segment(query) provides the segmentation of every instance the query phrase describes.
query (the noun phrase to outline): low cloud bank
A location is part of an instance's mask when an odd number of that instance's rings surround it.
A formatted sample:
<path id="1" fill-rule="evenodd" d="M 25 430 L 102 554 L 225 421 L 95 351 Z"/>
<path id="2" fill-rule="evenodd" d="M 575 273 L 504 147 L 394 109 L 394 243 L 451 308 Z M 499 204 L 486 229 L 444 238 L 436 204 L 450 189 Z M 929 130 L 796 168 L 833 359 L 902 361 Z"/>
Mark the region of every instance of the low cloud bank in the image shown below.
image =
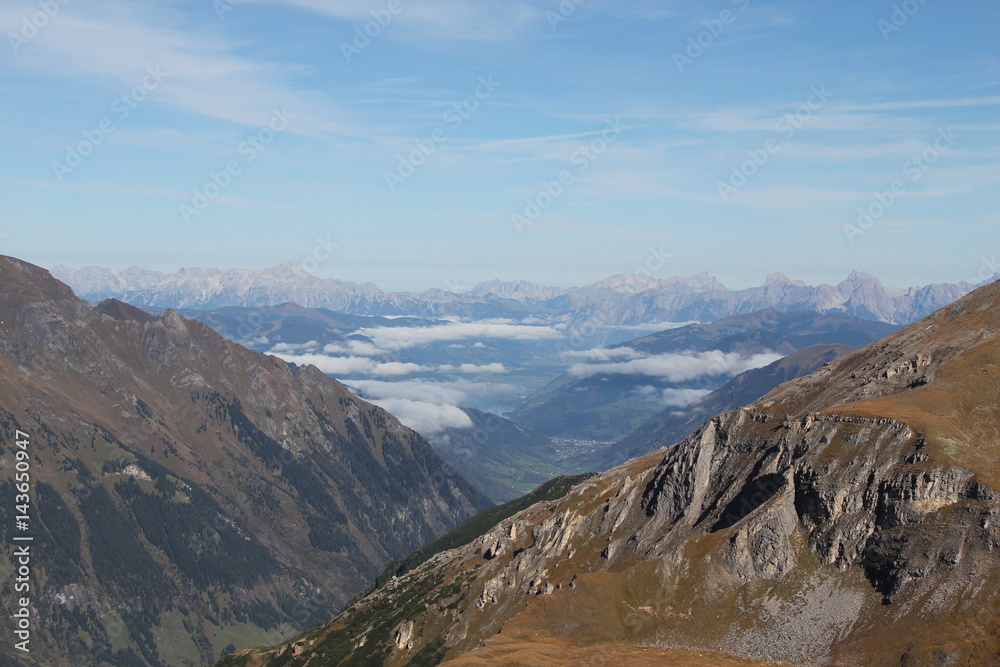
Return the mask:
<path id="1" fill-rule="evenodd" d="M 712 392 L 706 389 L 690 389 L 668 388 L 662 389 L 652 386 L 643 386 L 638 388 L 638 393 L 648 400 L 655 401 L 666 407 L 682 408 L 694 403 Z"/>
<path id="2" fill-rule="evenodd" d="M 728 353 L 716 350 L 694 353 L 655 355 L 618 362 L 592 363 L 576 363 L 570 369 L 570 374 L 577 377 L 588 377 L 599 374 L 616 375 L 636 375 L 660 378 L 672 382 L 684 382 L 703 377 L 730 376 L 749 370 L 762 367 L 781 359 L 783 355 L 771 352 L 746 356 L 735 352 Z"/>
<path id="3" fill-rule="evenodd" d="M 398 381 L 368 380 L 344 380 L 345 384 L 353 391 L 366 400 L 382 407 L 396 416 L 402 423 L 427 437 L 431 437 L 449 428 L 472 428 L 473 422 L 458 406 L 467 405 L 475 399 L 504 397 L 514 395 L 522 389 L 514 385 L 488 384 L 463 379 L 447 382 L 439 382 L 428 380 L 410 379 Z"/>

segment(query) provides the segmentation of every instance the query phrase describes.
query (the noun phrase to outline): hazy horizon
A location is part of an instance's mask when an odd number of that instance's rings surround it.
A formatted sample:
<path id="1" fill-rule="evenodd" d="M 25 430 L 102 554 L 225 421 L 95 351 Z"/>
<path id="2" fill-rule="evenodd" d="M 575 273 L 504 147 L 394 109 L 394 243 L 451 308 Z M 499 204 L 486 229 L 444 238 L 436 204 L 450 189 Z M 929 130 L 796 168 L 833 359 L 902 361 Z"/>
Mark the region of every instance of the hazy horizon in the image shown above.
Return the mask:
<path id="1" fill-rule="evenodd" d="M 568 289 L 576 287 L 583 287 L 619 276 L 628 276 L 635 271 L 601 277 L 584 283 L 572 283 L 556 281 L 544 282 L 524 276 L 505 278 L 489 278 L 475 282 L 463 283 L 447 280 L 434 284 L 415 280 L 411 281 L 399 280 L 380 280 L 376 278 L 349 280 L 335 275 L 321 276 L 296 264 L 300 269 L 317 278 L 343 280 L 360 284 L 372 283 L 384 292 L 406 292 L 421 293 L 435 288 L 460 294 L 470 291 L 477 285 L 494 280 L 505 282 L 525 281 L 538 286 Z M 729 284 L 706 271 L 681 276 L 672 274 L 652 275 L 654 279 L 688 278 L 707 273 L 723 284 L 727 289 L 736 291 L 763 286 L 769 277 L 776 274 L 783 274 L 790 280 L 812 286 L 823 284 L 835 286 L 848 278 L 852 272 L 859 271 L 872 275 L 888 288 L 897 289 L 917 288 L 932 284 L 931 282 L 906 285 L 889 283 L 877 274 L 856 269 L 847 272 L 839 278 L 829 281 L 811 282 L 803 280 L 779 270 L 769 272 L 757 281 L 744 284 Z M 157 271 L 170 275 L 185 270 L 199 269 L 228 271 L 233 270 L 262 270 L 276 267 L 278 265 L 256 267 L 222 266 L 182 266 L 172 270 L 151 269 L 134 264 L 118 267 L 99 266 L 91 264 L 83 266 L 55 265 L 74 271 L 90 268 L 106 269 L 118 274 L 130 268 L 138 268 L 151 271 Z M 993 274 L 981 280 L 971 281 L 979 276 L 969 276 L 964 279 L 952 281 L 945 284 L 955 284 L 963 282 L 977 284 L 997 275 Z M 1000 267 L 988 262 L 986 267 L 1000 271 Z M 56 267 L 44 266 L 50 270 Z"/>

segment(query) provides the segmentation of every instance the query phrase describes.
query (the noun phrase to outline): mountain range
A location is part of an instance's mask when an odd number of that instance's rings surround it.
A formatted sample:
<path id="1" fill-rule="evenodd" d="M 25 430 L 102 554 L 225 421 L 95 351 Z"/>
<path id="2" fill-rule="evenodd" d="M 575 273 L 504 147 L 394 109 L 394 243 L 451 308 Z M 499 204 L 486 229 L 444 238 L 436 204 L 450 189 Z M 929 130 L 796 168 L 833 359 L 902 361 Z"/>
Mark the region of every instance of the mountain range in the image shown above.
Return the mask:
<path id="1" fill-rule="evenodd" d="M 810 375 L 785 383 L 752 404 L 712 417 L 682 441 L 575 484 L 563 497 L 542 500 L 433 553 L 428 553 L 333 620 L 279 646 L 235 654 L 219 664 L 228 667 L 368 664 L 533 665 L 618 664 L 643 665 L 994 665 L 1000 662 L 1000 482 L 1000 404 L 1000 285 L 980 289 L 912 325 L 824 365 Z"/>
<path id="2" fill-rule="evenodd" d="M 236 345 L 205 325 L 168 310 L 156 317 L 118 300 L 89 305 L 43 269 L 10 257 L 0 257 L 0 423 L 6 436 L 0 446 L 0 467 L 6 472 L 0 487 L 0 528 L 5 564 L 10 564 L 16 536 L 32 536 L 30 603 L 34 621 L 30 656 L 44 665 L 202 665 L 241 646 L 276 642 L 331 616 L 391 560 L 399 559 L 492 504 L 437 456 L 431 446 L 390 414 L 353 396 L 344 386 L 310 366 L 297 367 Z M 14 527 L 14 490 L 15 432 L 27 433 L 32 499 L 25 528 Z M 5 607 L 13 595 L 13 577 L 2 578 Z M 11 642 L 2 643 L 0 660 L 14 661 Z"/>
<path id="3" fill-rule="evenodd" d="M 287 303 L 357 315 L 482 318 L 540 316 L 558 318 L 568 323 L 571 330 L 668 322 L 709 321 L 768 308 L 845 314 L 896 324 L 907 324 L 957 299 L 976 287 L 964 282 L 903 289 L 885 287 L 876 277 L 856 271 L 837 285 L 810 286 L 776 272 L 760 286 L 732 291 L 708 274 L 660 279 L 643 274 L 621 274 L 584 287 L 565 288 L 544 286 L 524 281 L 488 281 L 460 294 L 435 288 L 422 293 L 384 292 L 372 283 L 359 283 L 316 277 L 295 264 L 288 263 L 265 269 L 184 269 L 172 274 L 131 267 L 119 273 L 93 266 L 75 270 L 60 266 L 52 274 L 72 287 L 79 296 L 95 303 L 112 297 L 142 307 L 212 309 L 230 306 L 257 307 Z"/>

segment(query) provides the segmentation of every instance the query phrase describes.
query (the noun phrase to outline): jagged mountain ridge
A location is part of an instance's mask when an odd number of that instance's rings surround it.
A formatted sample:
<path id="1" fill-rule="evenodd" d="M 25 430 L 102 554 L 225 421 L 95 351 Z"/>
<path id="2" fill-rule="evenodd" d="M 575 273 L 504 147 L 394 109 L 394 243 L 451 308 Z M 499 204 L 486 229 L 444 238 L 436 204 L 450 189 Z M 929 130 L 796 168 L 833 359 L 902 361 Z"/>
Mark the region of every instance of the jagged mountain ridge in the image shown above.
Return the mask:
<path id="1" fill-rule="evenodd" d="M 542 315 L 563 319 L 574 329 L 669 322 L 714 321 L 731 315 L 769 308 L 845 314 L 897 324 L 909 323 L 957 299 L 976 287 L 967 283 L 929 285 L 906 289 L 888 288 L 872 275 L 855 271 L 837 285 L 810 286 L 774 273 L 759 287 L 731 291 L 708 274 L 660 279 L 641 274 L 621 274 L 588 286 L 569 288 L 548 287 L 523 281 L 488 281 L 460 294 L 435 288 L 419 294 L 406 292 L 386 293 L 370 282 L 363 284 L 315 277 L 291 262 L 265 269 L 183 269 L 171 275 L 132 267 L 120 273 L 96 267 L 75 270 L 57 266 L 52 272 L 84 298 L 95 302 L 111 297 L 145 307 L 213 309 L 229 306 L 257 307 L 292 302 L 299 305 L 361 315 L 407 315 L 425 317 L 457 316 L 479 318 Z"/>
<path id="2" fill-rule="evenodd" d="M 359 602 L 334 621 L 276 649 L 234 655 L 224 665 L 337 665 L 350 656 L 375 655 L 387 665 L 446 660 L 453 665 L 534 664 L 568 665 L 600 656 L 612 663 L 635 659 L 642 664 L 694 664 L 714 651 L 710 664 L 870 665 L 996 665 L 1000 659 L 1000 457 L 996 446 L 1000 431 L 1000 286 L 997 282 L 886 338 L 843 356 L 806 377 L 786 383 L 753 404 L 716 416 L 675 446 L 643 456 L 577 485 L 564 498 L 532 505 L 464 546 L 441 554 Z"/>
<path id="3" fill-rule="evenodd" d="M 429 444 L 385 411 L 363 401 L 314 367 L 291 368 L 281 360 L 251 352 L 171 310 L 156 318 L 129 305 L 111 300 L 93 308 L 40 268 L 12 258 L 0 257 L 0 421 L 7 433 L 19 429 L 30 434 L 35 501 L 31 524 L 37 549 L 32 574 L 45 584 L 33 594 L 37 622 L 31 655 L 54 667 L 86 659 L 88 664 L 183 665 L 217 660 L 227 645 L 273 642 L 332 614 L 386 564 L 439 535 L 489 503 L 441 461 Z M 0 513 L 0 528 L 9 560 L 13 521 L 8 502 Z M 0 468 L 13 467 L 12 445 L 0 444 Z M 3 482 L 3 498 L 14 498 L 10 480 Z M 0 655 L 10 657 L 9 643 Z"/>

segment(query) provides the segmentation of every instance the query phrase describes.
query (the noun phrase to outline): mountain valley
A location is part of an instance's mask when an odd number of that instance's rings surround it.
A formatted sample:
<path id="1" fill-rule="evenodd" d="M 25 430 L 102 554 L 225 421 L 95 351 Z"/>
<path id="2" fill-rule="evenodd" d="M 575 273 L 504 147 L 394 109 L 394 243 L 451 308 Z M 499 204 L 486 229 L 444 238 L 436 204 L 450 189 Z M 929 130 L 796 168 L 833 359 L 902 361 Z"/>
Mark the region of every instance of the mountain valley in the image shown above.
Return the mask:
<path id="1" fill-rule="evenodd" d="M 440 553 L 365 597 L 332 621 L 280 647 L 231 655 L 222 666 L 349 664 L 352 655 L 376 656 L 385 664 L 572 664 L 573 659 L 697 664 L 992 665 L 1000 658 L 1000 564 L 997 560 L 1000 469 L 997 452 L 1000 418 L 1000 285 L 986 286 L 903 330 L 824 364 L 810 375 L 783 384 L 752 404 L 713 417 L 676 445 L 643 456 L 578 483 L 561 498 L 540 502 L 503 520 L 460 547 Z"/>

